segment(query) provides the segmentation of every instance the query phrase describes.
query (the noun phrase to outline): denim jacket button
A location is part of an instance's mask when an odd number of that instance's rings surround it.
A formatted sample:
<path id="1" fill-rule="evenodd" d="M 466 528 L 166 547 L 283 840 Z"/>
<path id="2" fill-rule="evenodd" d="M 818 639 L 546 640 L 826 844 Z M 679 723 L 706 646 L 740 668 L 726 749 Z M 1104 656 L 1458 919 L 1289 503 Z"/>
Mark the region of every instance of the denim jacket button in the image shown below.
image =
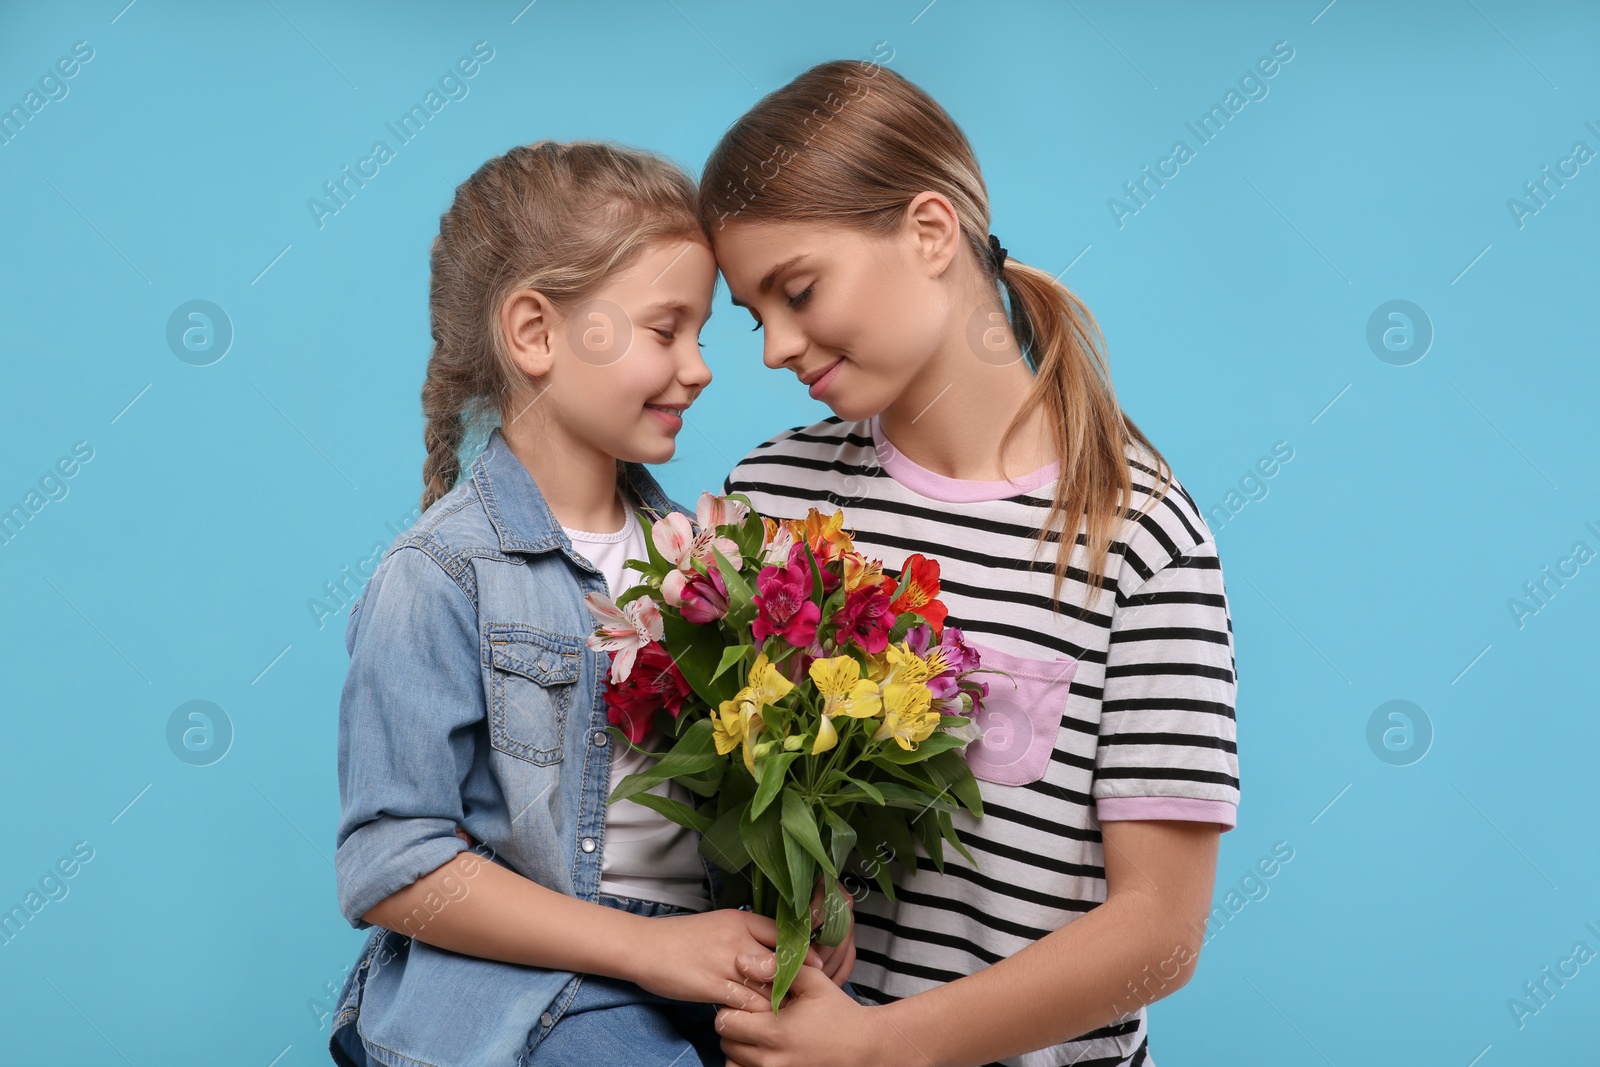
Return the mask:
<path id="1" fill-rule="evenodd" d="M 597 746 L 603 746 L 607 743 L 608 737 L 604 731 L 597 731 L 594 735 L 594 744 Z"/>
<path id="2" fill-rule="evenodd" d="M 583 851 L 592 853 L 596 847 L 596 843 L 592 837 L 587 837 L 582 840 L 581 845 Z"/>
<path id="3" fill-rule="evenodd" d="M 550 1012 L 546 1011 L 540 1017 L 540 1024 L 545 1027 L 551 1026 L 554 1020 Z"/>

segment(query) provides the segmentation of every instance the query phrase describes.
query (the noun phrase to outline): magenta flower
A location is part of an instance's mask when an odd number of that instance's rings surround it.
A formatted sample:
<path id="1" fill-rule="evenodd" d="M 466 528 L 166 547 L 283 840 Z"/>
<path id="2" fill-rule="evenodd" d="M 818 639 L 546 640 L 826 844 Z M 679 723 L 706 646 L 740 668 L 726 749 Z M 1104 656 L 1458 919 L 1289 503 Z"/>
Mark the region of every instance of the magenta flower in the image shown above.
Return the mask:
<path id="1" fill-rule="evenodd" d="M 882 653 L 888 644 L 888 637 L 896 619 L 896 613 L 890 609 L 891 598 L 889 591 L 882 585 L 860 586 L 848 593 L 844 604 L 835 617 L 834 645 L 842 649 L 847 641 L 855 643 L 870 654 Z"/>
<path id="2" fill-rule="evenodd" d="M 712 566 L 705 575 L 691 573 L 680 593 L 679 609 L 684 619 L 699 626 L 725 617 L 729 607 L 729 594 L 719 567 Z"/>
<path id="3" fill-rule="evenodd" d="M 813 587 L 806 545 L 800 542 L 792 546 L 786 566 L 767 566 L 757 575 L 757 594 L 752 598 L 759 610 L 752 629 L 753 637 L 759 643 L 776 633 L 795 646 L 806 647 L 813 643 L 820 618 L 820 608 L 810 599 Z"/>

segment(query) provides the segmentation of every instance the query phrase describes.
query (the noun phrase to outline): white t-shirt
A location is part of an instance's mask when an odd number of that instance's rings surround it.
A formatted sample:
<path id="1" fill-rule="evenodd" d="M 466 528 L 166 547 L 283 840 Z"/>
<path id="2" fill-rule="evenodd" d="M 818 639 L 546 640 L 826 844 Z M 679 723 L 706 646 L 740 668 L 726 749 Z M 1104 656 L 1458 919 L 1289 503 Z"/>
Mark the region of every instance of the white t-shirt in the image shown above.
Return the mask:
<path id="1" fill-rule="evenodd" d="M 985 815 L 978 819 L 962 808 L 951 819 L 977 868 L 946 844 L 942 876 L 918 840 L 915 855 L 889 863 L 898 903 L 888 902 L 862 861 L 849 863 L 851 894 L 868 889 L 855 906 L 857 961 L 850 982 L 867 999 L 884 1004 L 950 982 L 994 964 L 1099 906 L 1107 897 L 1102 823 L 1114 820 L 1197 820 L 1232 828 L 1240 795 L 1234 712 L 1236 684 L 1232 629 L 1216 542 L 1179 480 L 1146 517 L 1115 529 L 1103 590 L 1081 611 L 1088 560 L 1081 527 L 1056 614 L 1050 604 L 1057 540 L 1047 541 L 1034 559 L 1033 535 L 1047 513 L 1059 469 L 1054 463 L 1005 483 L 951 479 L 914 463 L 885 439 L 876 418 L 848 422 L 836 416 L 778 433 L 753 449 L 729 476 L 723 491 L 745 493 L 759 512 L 777 518 L 802 518 L 813 505 L 827 515 L 841 509 L 856 549 L 896 575 L 912 552 L 938 559 L 947 625 L 957 625 L 985 662 L 1014 676 L 984 675 L 990 694 L 975 722 L 987 733 L 964 751 L 979 784 Z M 998 1061 L 1006 1067 L 1153 1067 L 1142 1009 L 1068 1042 Z M 1126 514 L 1146 508 L 1156 483 L 1148 451 L 1129 446 L 1133 493 Z"/>
<path id="2" fill-rule="evenodd" d="M 602 841 L 601 893 L 665 902 L 702 912 L 712 905 L 705 885 L 705 869 L 698 851 L 699 835 L 630 798 L 609 805 Z M 641 579 L 637 572 L 624 566 L 626 559 L 648 559 L 648 549 L 642 524 L 631 508 L 622 529 L 609 533 L 595 533 L 563 527 L 575 550 L 604 573 L 610 595 L 616 597 Z M 656 760 L 633 751 L 612 737 L 607 740 L 613 747 L 608 796 L 626 775 L 646 770 Z M 694 796 L 677 782 L 664 782 L 648 791 L 693 806 Z M 663 736 L 659 717 L 671 714 L 663 709 L 640 747 L 659 752 L 668 749 L 671 740 Z"/>

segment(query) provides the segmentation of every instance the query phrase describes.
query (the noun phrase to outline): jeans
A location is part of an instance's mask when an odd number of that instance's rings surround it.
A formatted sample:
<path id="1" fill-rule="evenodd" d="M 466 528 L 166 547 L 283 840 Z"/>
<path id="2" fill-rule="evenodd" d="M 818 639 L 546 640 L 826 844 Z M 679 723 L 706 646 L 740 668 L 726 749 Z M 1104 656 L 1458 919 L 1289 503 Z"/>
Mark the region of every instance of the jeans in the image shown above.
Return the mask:
<path id="1" fill-rule="evenodd" d="M 628 981 L 599 975 L 581 974 L 577 989 L 565 1011 L 527 1059 L 529 1067 L 725 1067 L 725 1059 L 714 1023 L 720 1004 L 679 1001 L 662 997 Z M 688 914 L 690 910 L 672 904 L 600 893 L 598 903 L 645 916 Z M 842 989 L 859 1003 L 860 997 L 846 984 Z"/>

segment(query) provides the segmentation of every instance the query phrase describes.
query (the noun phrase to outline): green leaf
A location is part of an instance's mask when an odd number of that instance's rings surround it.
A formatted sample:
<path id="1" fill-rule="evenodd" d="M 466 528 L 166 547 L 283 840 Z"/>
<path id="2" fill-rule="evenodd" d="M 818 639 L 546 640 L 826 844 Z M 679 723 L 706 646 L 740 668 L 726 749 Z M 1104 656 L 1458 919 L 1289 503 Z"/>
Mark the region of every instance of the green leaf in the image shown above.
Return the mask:
<path id="1" fill-rule="evenodd" d="M 917 748 L 908 751 L 900 747 L 898 743 L 886 746 L 881 752 L 875 754 L 873 758 L 899 764 L 920 762 L 940 753 L 957 747 L 964 743 L 962 739 L 948 733 L 935 732 L 923 741 L 917 743 Z"/>
<path id="2" fill-rule="evenodd" d="M 830 838 L 829 845 L 834 872 L 843 870 L 845 862 L 856 842 L 856 832 L 851 825 L 825 804 L 822 809 L 823 817 L 830 830 Z"/>
<path id="3" fill-rule="evenodd" d="M 811 549 L 809 543 L 805 543 L 805 552 L 810 565 L 813 584 L 811 599 L 821 608 L 824 598 L 822 581 L 820 568 L 815 555 Z"/>
<path id="4" fill-rule="evenodd" d="M 607 800 L 610 804 L 650 789 L 661 782 L 681 774 L 697 774 L 710 770 L 722 757 L 716 753 L 712 733 L 712 724 L 710 718 L 702 718 L 691 725 L 670 751 L 647 770 L 625 776 Z"/>
<path id="5" fill-rule="evenodd" d="M 749 581 L 738 569 L 734 568 L 731 560 L 713 543 L 711 549 L 720 573 L 728 590 L 730 598 L 730 605 L 736 602 L 748 604 L 753 594 L 753 590 Z"/>
<path id="6" fill-rule="evenodd" d="M 785 782 L 787 766 L 804 753 L 798 752 L 789 752 L 776 749 L 756 763 L 758 785 L 751 804 L 754 815 L 760 815 L 777 796 Z"/>
<path id="7" fill-rule="evenodd" d="M 642 792 L 629 796 L 629 800 L 655 810 L 673 822 L 703 834 L 711 828 L 713 821 L 709 816 L 700 813 L 682 802 L 650 792 Z"/>
<path id="8" fill-rule="evenodd" d="M 744 808 L 731 808 L 711 822 L 709 829 L 703 831 L 699 845 L 699 852 L 729 875 L 743 870 L 750 864 L 751 858 L 741 835 L 741 824 Z"/>
<path id="9" fill-rule="evenodd" d="M 941 832 L 957 851 L 975 867 L 979 866 L 977 862 L 960 841 L 954 827 L 949 813 L 941 811 L 937 813 Z"/>
<path id="10" fill-rule="evenodd" d="M 752 648 L 750 643 L 727 646 L 723 651 L 721 660 L 718 666 L 711 676 L 710 681 L 714 681 L 732 666 L 740 661 Z"/>
<path id="11" fill-rule="evenodd" d="M 652 534 L 653 520 L 647 517 L 647 512 L 642 509 L 635 512 L 644 529 L 647 552 L 649 556 L 649 570 L 640 573 L 649 573 L 660 576 L 673 569 L 671 564 L 662 556 L 655 544 Z"/>
<path id="12" fill-rule="evenodd" d="M 769 806 L 764 812 L 755 813 L 752 805 L 744 809 L 740 824 L 740 833 L 747 854 L 776 889 L 781 897 L 789 896 L 788 862 L 785 856 L 779 810 Z"/>
<path id="13" fill-rule="evenodd" d="M 725 677 L 715 677 L 726 647 L 725 641 L 717 627 L 696 625 L 688 622 L 669 610 L 662 610 L 664 644 L 673 655 L 680 671 L 695 693 L 712 709 L 718 709 L 724 700 L 730 699 L 739 687 L 735 680 Z"/>
<path id="14" fill-rule="evenodd" d="M 886 802 L 880 791 L 870 783 L 854 777 L 846 776 L 848 780 L 877 804 L 881 806 Z"/>
<path id="15" fill-rule="evenodd" d="M 951 793 L 975 816 L 982 817 L 983 813 L 981 790 L 964 756 L 960 752 L 950 751 L 936 755 L 921 766 L 941 788 L 948 787 Z"/>
<path id="16" fill-rule="evenodd" d="M 809 905 L 817 880 L 817 866 L 815 861 L 803 846 L 793 838 L 785 828 L 782 833 L 785 857 L 790 881 L 788 899 L 790 904 L 809 917 Z M 808 938 L 810 926 L 807 922 Z"/>
<path id="17" fill-rule="evenodd" d="M 838 877 L 838 870 L 824 849 L 811 806 L 801 797 L 791 784 L 783 788 L 781 804 L 781 823 L 787 835 L 801 846 L 833 877 Z"/>
<path id="18" fill-rule="evenodd" d="M 919 836 L 925 850 L 933 861 L 938 872 L 944 875 L 943 848 L 943 841 L 937 819 L 938 812 L 931 815 L 927 810 L 912 818 L 912 825 Z"/>
<path id="19" fill-rule="evenodd" d="M 771 1006 L 775 1017 L 779 1012 L 779 1007 L 808 955 L 810 938 L 809 906 L 793 910 L 784 899 L 780 899 L 775 916 L 779 943 L 776 952 L 777 966 L 773 981 Z"/>

